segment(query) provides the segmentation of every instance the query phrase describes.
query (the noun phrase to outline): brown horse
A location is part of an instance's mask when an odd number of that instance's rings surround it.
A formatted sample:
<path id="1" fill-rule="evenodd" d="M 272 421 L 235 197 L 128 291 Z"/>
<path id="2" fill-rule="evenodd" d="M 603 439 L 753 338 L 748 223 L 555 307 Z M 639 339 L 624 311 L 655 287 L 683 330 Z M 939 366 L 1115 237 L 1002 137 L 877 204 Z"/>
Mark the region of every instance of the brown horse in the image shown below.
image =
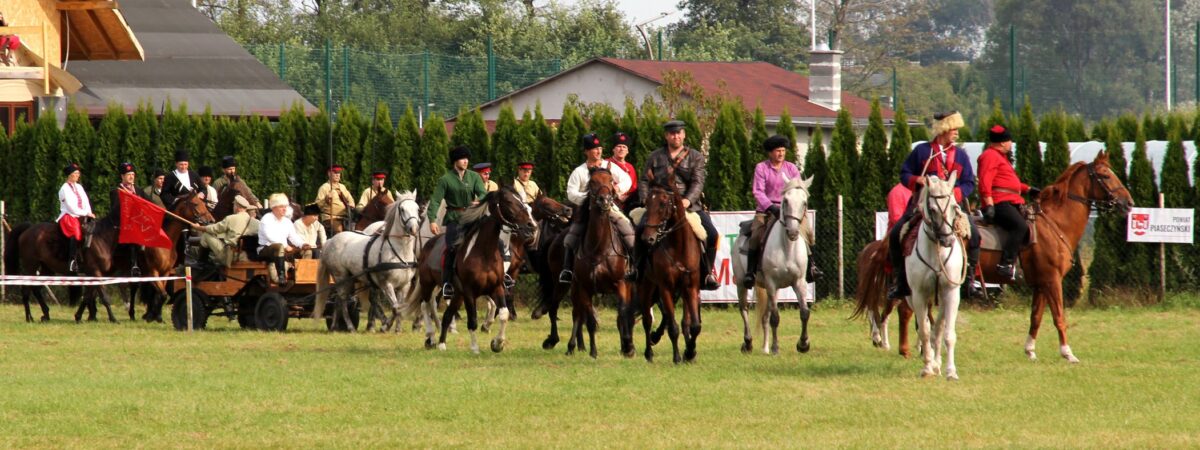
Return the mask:
<path id="1" fill-rule="evenodd" d="M 696 355 L 696 342 L 701 330 L 699 291 L 701 272 L 701 244 L 689 223 L 681 196 L 674 191 L 673 173 L 668 172 L 664 185 L 653 185 L 650 189 L 646 200 L 644 226 L 639 236 L 649 248 L 646 256 L 649 260 L 637 290 L 642 309 L 643 325 L 646 337 L 645 359 L 653 361 L 652 346 L 656 340 L 652 335 L 651 309 L 657 296 L 665 325 L 672 342 L 674 362 L 693 361 Z M 680 328 L 674 318 L 676 295 L 681 298 L 684 309 L 682 327 L 686 348 L 681 359 L 678 343 Z M 632 325 L 631 310 L 622 304 L 620 320 Z"/>
<path id="2" fill-rule="evenodd" d="M 25 275 L 70 275 L 67 257 L 67 241 L 56 223 L 45 222 L 29 224 L 19 224 L 14 227 L 6 238 L 5 251 L 6 264 L 12 271 Z M 29 300 L 30 293 L 36 298 L 43 313 L 39 321 L 46 322 L 50 320 L 49 309 L 42 291 L 42 286 L 23 286 L 21 289 L 26 321 L 33 322 Z M 81 268 L 92 267 L 97 261 L 90 247 L 80 248 Z M 78 300 L 82 293 L 82 289 L 72 286 L 69 290 L 71 301 Z M 114 320 L 110 311 L 110 321 Z"/>
<path id="3" fill-rule="evenodd" d="M 910 355 L 908 336 L 909 330 L 906 326 L 914 313 L 903 299 L 892 299 L 885 302 L 883 298 L 887 291 L 887 284 L 891 279 L 884 269 L 887 265 L 888 240 L 870 241 L 857 256 L 858 280 L 855 294 L 857 302 L 856 308 L 850 318 L 855 318 L 865 314 L 871 327 L 872 345 L 890 350 L 887 320 L 894 308 L 900 313 L 899 341 L 900 340 L 899 354 L 907 359 Z"/>
<path id="4" fill-rule="evenodd" d="M 393 196 L 386 191 L 378 193 L 365 205 L 354 226 L 354 231 L 362 231 L 370 225 L 377 222 L 384 220 L 387 211 L 387 207 L 394 202 Z"/>
<path id="5" fill-rule="evenodd" d="M 447 333 L 458 309 L 465 305 L 470 333 L 472 352 L 479 352 L 476 337 L 477 321 L 476 302 L 482 297 L 488 297 L 496 302 L 498 308 L 499 330 L 491 342 L 492 351 L 501 352 L 506 344 L 506 328 L 510 309 L 504 282 L 503 262 L 498 239 L 505 228 L 524 240 L 531 239 L 536 228 L 524 204 L 517 193 L 510 187 L 506 186 L 485 196 L 478 205 L 470 208 L 460 217 L 460 239 L 456 244 L 462 248 L 457 253 L 457 273 L 455 279 L 455 293 L 442 318 L 438 348 L 444 350 Z M 441 257 L 446 244 L 443 233 L 423 245 L 418 261 L 418 287 L 412 291 L 407 300 L 407 312 L 423 314 L 426 326 L 426 348 L 433 348 L 433 325 L 437 302 L 433 295 L 436 287 L 440 286 Z"/>
<path id="6" fill-rule="evenodd" d="M 1063 305 L 1062 280 L 1072 265 L 1072 257 L 1086 228 L 1090 211 L 1093 207 L 1102 212 L 1114 210 L 1124 216 L 1134 204 L 1129 192 L 1111 170 L 1107 153 L 1102 152 L 1090 163 L 1079 162 L 1072 165 L 1051 185 L 1042 192 L 1037 202 L 1036 244 L 1024 248 L 1020 254 L 1020 261 L 1024 274 L 1024 283 L 1033 290 L 1029 332 L 1024 350 L 1031 360 L 1036 359 L 1035 344 L 1045 307 L 1049 306 L 1060 341 L 1060 356 L 1072 363 L 1079 362 L 1067 342 L 1065 311 Z M 1002 279 L 994 271 L 1000 255 L 999 251 L 985 251 L 981 253 L 980 265 L 983 269 L 984 279 L 995 282 Z M 859 301 L 868 303 L 865 308 L 877 311 L 884 304 L 882 292 Z M 907 328 L 907 317 L 902 316 L 901 329 Z M 902 334 L 901 349 L 907 348 L 907 343 Z M 882 265 L 876 268 L 882 272 Z"/>
<path id="7" fill-rule="evenodd" d="M 595 331 L 597 324 L 592 298 L 598 294 L 612 293 L 617 295 L 621 309 L 617 323 L 621 338 L 621 353 L 627 357 L 633 357 L 632 329 L 633 325 L 632 285 L 624 280 L 627 257 L 609 213 L 614 209 L 620 207 L 611 173 L 604 169 L 592 169 L 588 184 L 586 231 L 571 268 L 577 276 L 571 287 L 573 329 L 568 344 L 568 355 L 573 354 L 576 347 L 583 348 L 582 331 L 585 325 L 589 336 L 590 356 L 596 358 Z"/>
<path id="8" fill-rule="evenodd" d="M 538 231 L 530 241 L 523 240 L 518 237 L 513 239 L 511 264 L 507 273 L 514 281 L 518 277 L 522 267 L 527 263 L 532 271 L 539 275 L 538 282 L 540 291 L 548 287 L 553 288 L 557 283 L 545 276 L 539 267 L 544 268 L 549 267 L 545 258 L 552 241 L 569 226 L 572 209 L 543 194 L 539 193 L 530 206 L 532 219 L 538 224 Z M 536 306 L 547 306 L 541 304 L 540 299 L 534 302 L 532 316 L 535 320 L 547 311 Z M 553 308 L 557 314 L 557 303 Z M 512 319 L 516 317 L 513 310 Z M 542 286 L 547 283 L 551 286 Z M 552 320 L 557 320 L 556 315 Z"/>
<path id="9" fill-rule="evenodd" d="M 233 213 L 234 198 L 240 194 L 248 201 L 251 197 L 249 188 L 240 177 L 236 177 L 218 194 L 218 198 L 215 207 L 211 209 L 211 214 L 215 221 L 222 220 Z"/>
<path id="10" fill-rule="evenodd" d="M 165 277 L 174 275 L 177 259 L 174 243 L 179 241 L 187 224 L 168 214 L 164 218 L 163 229 L 173 245 L 169 248 L 146 247 L 142 253 L 142 265 L 144 277 Z M 195 192 L 184 197 L 178 197 L 174 205 L 170 210 L 174 214 L 194 222 L 205 224 L 213 222 L 214 218 L 203 200 Z M 142 319 L 148 322 L 162 322 L 162 308 L 164 301 L 170 294 L 166 280 L 149 283 L 153 289 L 149 292 L 146 311 Z M 129 303 L 129 315 L 133 318 L 135 303 L 132 298 Z"/>

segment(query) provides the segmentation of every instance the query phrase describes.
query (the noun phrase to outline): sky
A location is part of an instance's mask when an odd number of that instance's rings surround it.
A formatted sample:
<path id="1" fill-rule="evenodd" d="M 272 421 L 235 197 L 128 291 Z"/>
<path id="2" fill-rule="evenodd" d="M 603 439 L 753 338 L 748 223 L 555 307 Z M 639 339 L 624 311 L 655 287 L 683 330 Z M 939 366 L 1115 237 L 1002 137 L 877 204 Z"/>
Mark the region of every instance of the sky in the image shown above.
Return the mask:
<path id="1" fill-rule="evenodd" d="M 678 0 L 613 0 L 631 23 L 636 24 L 655 17 L 663 12 L 671 12 L 671 16 L 652 22 L 651 27 L 661 27 L 684 19 L 683 12 L 677 9 Z M 575 5 L 581 2 L 580 0 L 557 0 L 560 4 L 569 5 Z M 543 4 L 540 0 L 537 4 Z"/>

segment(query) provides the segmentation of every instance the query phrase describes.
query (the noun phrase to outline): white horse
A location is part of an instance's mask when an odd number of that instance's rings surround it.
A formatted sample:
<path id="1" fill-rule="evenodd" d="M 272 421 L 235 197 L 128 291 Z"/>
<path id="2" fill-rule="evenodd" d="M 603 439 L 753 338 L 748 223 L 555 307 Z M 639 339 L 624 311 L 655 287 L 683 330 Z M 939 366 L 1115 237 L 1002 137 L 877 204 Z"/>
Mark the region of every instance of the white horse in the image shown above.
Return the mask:
<path id="1" fill-rule="evenodd" d="M 756 277 L 755 297 L 758 322 L 763 334 L 763 353 L 778 354 L 778 343 L 777 328 L 780 320 L 777 301 L 777 291 L 782 288 L 791 287 L 799 301 L 802 324 L 802 334 L 796 345 L 797 351 L 804 353 L 810 349 L 807 328 L 811 310 L 806 299 L 808 286 L 806 278 L 809 248 L 806 236 L 811 230 L 806 218 L 809 196 L 808 189 L 812 182 L 811 176 L 808 180 L 793 179 L 786 185 L 782 194 L 779 223 L 770 230 L 763 247 L 760 271 Z M 744 327 L 744 337 L 743 352 L 750 352 L 752 348 L 752 337 L 749 325 L 747 290 L 739 284 L 737 294 Z M 737 251 L 732 261 L 735 280 L 741 280 L 746 270 L 748 254 Z M 740 233 L 733 248 L 743 249 L 750 236 Z"/>
<path id="2" fill-rule="evenodd" d="M 321 255 L 317 276 L 317 295 L 312 318 L 322 318 L 329 295 L 329 279 L 332 275 L 334 283 L 340 283 L 353 277 L 366 273 L 368 269 L 383 264 L 393 264 L 394 268 L 375 271 L 366 275 L 364 281 L 376 287 L 391 303 L 393 317 L 385 322 L 385 327 L 397 325 L 400 314 L 401 304 L 396 291 L 408 292 L 416 274 L 416 262 L 418 250 L 417 233 L 420 223 L 420 215 L 415 190 L 398 195 L 397 201 L 388 206 L 383 227 L 379 232 L 370 235 L 353 232 L 339 233 L 327 241 Z M 339 317 L 346 321 L 347 329 L 354 329 L 350 323 L 347 303 L 359 282 L 347 282 L 339 290 L 335 320 Z"/>
<path id="3" fill-rule="evenodd" d="M 960 299 L 960 287 L 966 278 L 966 258 L 964 245 L 956 232 L 955 226 L 958 221 L 966 219 L 955 202 L 953 191 L 957 176 L 955 172 L 947 182 L 934 177 L 926 177 L 925 187 L 919 194 L 918 207 L 923 214 L 923 218 L 912 254 L 905 258 L 906 276 L 913 293 L 907 300 L 918 322 L 918 337 L 925 365 L 920 373 L 923 378 L 941 373 L 942 349 L 944 344 L 946 362 L 945 375 L 948 380 L 958 380 L 954 357 L 954 348 L 956 341 L 955 325 Z M 939 314 L 931 332 L 930 307 L 939 306 Z"/>

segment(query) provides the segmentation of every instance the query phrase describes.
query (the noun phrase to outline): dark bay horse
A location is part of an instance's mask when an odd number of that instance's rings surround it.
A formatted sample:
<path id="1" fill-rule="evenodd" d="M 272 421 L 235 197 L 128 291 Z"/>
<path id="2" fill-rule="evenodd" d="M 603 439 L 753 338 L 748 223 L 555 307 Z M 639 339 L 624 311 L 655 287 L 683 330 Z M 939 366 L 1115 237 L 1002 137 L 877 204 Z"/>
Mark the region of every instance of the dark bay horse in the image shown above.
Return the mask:
<path id="1" fill-rule="evenodd" d="M 354 226 L 354 231 L 361 231 L 372 224 L 384 220 L 386 216 L 387 207 L 395 201 L 392 195 L 387 191 L 383 191 L 378 193 L 365 205 Z"/>
<path id="2" fill-rule="evenodd" d="M 1134 204 L 1129 192 L 1111 170 L 1107 153 L 1102 152 L 1090 163 L 1079 162 L 1072 165 L 1051 185 L 1044 190 L 1037 201 L 1036 244 L 1023 249 L 1020 254 L 1020 261 L 1024 276 L 1024 283 L 1033 290 L 1029 331 L 1024 350 L 1030 359 L 1036 359 L 1035 344 L 1044 311 L 1048 305 L 1060 340 L 1060 356 L 1072 363 L 1079 362 L 1067 342 L 1065 310 L 1063 306 L 1062 280 L 1072 265 L 1072 257 L 1086 228 L 1090 211 L 1093 207 L 1102 212 L 1113 211 L 1125 215 Z M 1000 255 L 998 251 L 983 251 L 979 265 L 983 268 L 984 279 L 996 282 L 1002 279 L 994 271 Z M 868 310 L 877 311 L 886 305 L 883 292 L 860 300 Z M 905 330 L 908 318 L 902 314 L 900 327 Z M 902 353 L 908 345 L 901 334 Z M 873 269 L 882 272 L 884 266 L 878 265 Z"/>
<path id="3" fill-rule="evenodd" d="M 19 224 L 14 227 L 6 238 L 5 251 L 6 263 L 10 271 L 26 275 L 71 275 L 67 258 L 67 240 L 62 234 L 57 223 L 44 222 Z M 29 301 L 31 293 L 37 300 L 42 311 L 41 322 L 50 321 L 49 308 L 42 291 L 43 286 L 22 286 L 22 299 L 25 309 L 26 322 L 33 322 Z M 96 258 L 90 247 L 84 247 L 80 244 L 81 269 L 94 265 Z M 69 290 L 71 301 L 79 300 L 83 290 L 72 286 Z M 110 320 L 115 320 L 110 313 Z"/>
<path id="4" fill-rule="evenodd" d="M 249 188 L 240 177 L 235 177 L 218 196 L 216 206 L 211 210 L 211 214 L 215 221 L 222 220 L 233 213 L 234 199 L 237 195 L 241 195 L 249 201 L 251 197 Z"/>
<path id="5" fill-rule="evenodd" d="M 582 330 L 585 326 L 589 335 L 590 357 L 598 357 L 595 342 L 596 318 L 592 300 L 595 295 L 610 293 L 617 295 L 621 309 L 617 323 L 621 338 L 621 353 L 627 357 L 633 357 L 632 332 L 634 313 L 632 302 L 632 284 L 625 281 L 627 255 L 610 216 L 612 210 L 620 207 L 611 173 L 604 169 L 592 169 L 587 186 L 588 196 L 585 206 L 587 216 L 586 231 L 571 268 L 574 273 L 578 274 L 571 287 L 573 329 L 568 344 L 568 355 L 573 354 L 576 347 L 583 348 Z"/>
<path id="6" fill-rule="evenodd" d="M 528 211 L 517 193 L 510 187 L 506 186 L 485 196 L 478 205 L 470 208 L 460 217 L 460 233 L 455 292 L 442 318 L 438 348 L 444 350 L 447 333 L 458 309 L 465 305 L 470 333 L 472 352 L 479 352 L 476 339 L 477 319 L 476 302 L 482 297 L 488 297 L 496 302 L 498 310 L 499 330 L 491 342 L 492 351 L 501 352 L 506 344 L 506 329 L 510 310 L 504 282 L 504 268 L 499 243 L 501 232 L 507 230 L 524 240 L 531 239 L 536 228 Z M 440 274 L 445 238 L 443 233 L 427 242 L 422 248 L 418 261 L 418 287 L 412 291 L 407 300 L 407 312 L 423 314 L 426 326 L 426 348 L 432 348 L 437 299 L 433 298 L 435 287 L 440 287 Z"/>
<path id="7" fill-rule="evenodd" d="M 699 290 L 701 273 L 700 265 L 701 253 L 701 243 L 689 223 L 681 196 L 674 191 L 673 174 L 668 173 L 665 183 L 651 185 L 645 204 L 644 227 L 639 237 L 649 249 L 647 269 L 638 285 L 637 294 L 642 308 L 643 326 L 646 336 L 645 359 L 653 361 L 653 344 L 651 312 L 656 295 L 663 313 L 663 320 L 672 342 L 674 362 L 693 361 L 696 355 L 696 341 L 701 329 Z M 686 348 L 681 359 L 678 342 L 681 327 L 674 321 L 675 301 L 677 296 L 681 299 L 684 309 L 682 327 Z M 631 316 L 631 308 L 621 307 L 621 315 Z M 623 317 L 617 320 L 632 324 L 632 317 Z"/>
<path id="8" fill-rule="evenodd" d="M 548 315 L 551 327 L 550 333 L 542 344 L 543 349 L 553 349 L 560 340 L 557 326 L 559 306 L 569 287 L 557 282 L 557 274 L 561 271 L 563 247 L 562 243 L 573 213 L 572 209 L 544 195 L 539 195 L 535 200 L 533 208 L 533 217 L 541 222 L 535 248 L 527 256 L 530 266 L 538 276 L 539 297 L 531 304 L 531 318 L 536 319 L 544 315 Z"/>

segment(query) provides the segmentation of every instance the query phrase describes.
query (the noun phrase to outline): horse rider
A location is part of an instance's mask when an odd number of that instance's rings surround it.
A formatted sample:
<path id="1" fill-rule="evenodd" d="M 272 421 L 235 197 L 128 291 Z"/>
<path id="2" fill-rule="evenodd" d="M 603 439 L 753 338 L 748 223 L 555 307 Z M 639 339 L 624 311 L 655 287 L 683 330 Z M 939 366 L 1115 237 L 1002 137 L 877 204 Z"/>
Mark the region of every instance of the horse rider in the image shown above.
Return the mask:
<path id="1" fill-rule="evenodd" d="M 60 204 L 60 214 L 56 219 L 61 231 L 68 241 L 68 251 L 69 271 L 75 273 L 79 271 L 78 256 L 79 242 L 84 240 L 84 224 L 95 218 L 87 193 L 79 183 L 81 168 L 74 163 L 70 163 L 63 170 L 65 181 L 58 191 L 58 197 Z"/>
<path id="2" fill-rule="evenodd" d="M 753 288 L 762 257 L 762 249 L 771 226 L 780 219 L 783 190 L 791 180 L 800 178 L 801 174 L 796 165 L 786 160 L 786 150 L 792 145 L 785 136 L 775 135 L 764 141 L 763 148 L 769 158 L 756 165 L 752 185 L 752 192 L 756 202 L 756 212 L 751 227 L 751 234 L 747 242 L 749 249 L 747 270 L 740 284 L 747 289 Z M 814 262 L 815 237 L 813 228 L 808 226 L 805 235 L 809 250 L 808 281 L 814 281 L 820 274 Z"/>
<path id="3" fill-rule="evenodd" d="M 1015 281 L 1016 275 L 1014 263 L 1019 253 L 1022 242 L 1028 231 L 1028 225 L 1019 206 L 1026 203 L 1020 194 L 1027 193 L 1034 199 L 1040 194 L 1040 189 L 1022 183 L 1016 173 L 1010 160 L 1012 145 L 1011 132 L 1001 125 L 996 125 L 989 130 L 989 144 L 979 157 L 977 163 L 979 178 L 979 191 L 984 217 L 988 222 L 996 225 L 1007 232 L 1002 244 L 1001 257 L 996 269 L 998 274 L 1006 281 Z"/>
<path id="4" fill-rule="evenodd" d="M 190 154 L 186 149 L 180 149 L 175 152 L 175 170 L 166 177 L 162 191 L 161 197 L 167 208 L 173 207 L 176 197 L 185 196 L 193 192 L 197 191 L 204 195 L 206 191 L 197 173 L 189 170 L 190 162 L 189 164 Z"/>
<path id="5" fill-rule="evenodd" d="M 716 249 L 718 234 L 701 202 L 701 198 L 706 178 L 706 157 L 697 150 L 686 147 L 684 143 L 686 137 L 685 122 L 677 120 L 667 121 L 663 128 L 666 146 L 656 150 L 649 155 L 639 183 L 643 188 L 638 190 L 639 200 L 644 204 L 649 192 L 647 186 L 650 181 L 650 173 L 657 177 L 664 176 L 669 168 L 674 168 L 674 191 L 683 197 L 683 203 L 687 211 L 697 213 L 707 234 L 701 261 L 701 270 L 705 275 L 702 281 L 701 290 L 717 290 L 719 286 L 712 272 Z M 638 249 L 639 270 L 646 260 L 646 252 Z M 639 234 L 645 225 L 646 217 L 644 215 L 637 227 Z"/>
<path id="6" fill-rule="evenodd" d="M 260 260 L 274 263 L 275 268 L 272 279 L 278 284 L 285 284 L 287 280 L 285 257 L 299 250 L 308 250 L 312 248 L 301 238 L 289 216 L 290 203 L 286 195 L 282 193 L 276 193 L 269 196 L 268 203 L 271 212 L 263 216 L 259 223 L 258 234 L 259 245 L 258 254 Z"/>
<path id="7" fill-rule="evenodd" d="M 244 196 L 249 203 L 256 208 L 262 208 L 260 201 L 240 177 L 237 173 L 237 164 L 236 159 L 232 156 L 224 156 L 221 161 L 221 167 L 223 172 L 222 176 L 213 181 L 212 186 L 219 196 L 225 189 L 235 181 L 242 181 L 244 189 Z"/>
<path id="8" fill-rule="evenodd" d="M 966 201 L 974 190 L 976 183 L 969 155 L 955 146 L 958 136 L 958 129 L 964 126 L 963 118 L 957 111 L 935 114 L 933 128 L 934 138 L 932 142 L 924 142 L 916 146 L 903 163 L 900 172 L 900 182 L 913 191 L 913 199 L 919 198 L 917 194 L 926 182 L 925 176 L 934 176 L 947 181 L 952 174 L 958 174 L 953 192 L 959 207 L 966 211 Z M 905 213 L 889 233 L 889 257 L 896 278 L 888 295 L 891 299 L 902 298 L 912 294 L 906 279 L 900 231 L 913 215 L 916 208 L 915 201 L 910 201 Z M 969 221 L 971 234 L 968 244 L 968 282 L 969 296 L 978 296 L 975 284 L 974 267 L 977 263 L 979 254 L 979 238 L 973 222 Z"/>
<path id="9" fill-rule="evenodd" d="M 355 209 L 360 215 L 367 205 L 378 195 L 383 195 L 390 199 L 394 202 L 395 200 L 391 192 L 385 186 L 387 175 L 386 171 L 380 170 L 376 170 L 372 172 L 371 185 L 365 189 L 362 193 Z"/>
<path id="10" fill-rule="evenodd" d="M 218 199 L 218 194 L 216 190 L 212 185 L 214 173 L 213 169 L 208 166 L 202 166 L 198 171 L 200 181 L 203 186 L 203 191 L 205 194 L 205 202 L 207 207 L 211 210 L 216 207 Z"/>
<path id="11" fill-rule="evenodd" d="M 240 243 L 241 237 L 258 236 L 260 224 L 253 214 L 257 208 L 241 195 L 236 195 L 233 201 L 233 213 L 227 216 L 218 223 L 210 225 L 201 225 L 194 228 L 202 233 L 200 241 L 201 248 L 208 251 L 219 265 L 226 267 L 231 265 Z"/>
<path id="12" fill-rule="evenodd" d="M 437 215 L 439 207 L 444 200 L 446 204 L 442 227 L 445 227 L 445 251 L 442 267 L 442 294 L 444 298 L 451 298 L 454 294 L 453 283 L 456 267 L 456 249 L 455 242 L 458 237 L 458 218 L 468 207 L 475 206 L 486 193 L 483 181 L 477 172 L 468 170 L 469 165 L 470 151 L 466 147 L 460 146 L 452 149 L 449 156 L 452 166 L 437 182 L 427 210 L 431 231 L 437 235 L 441 230 L 437 223 Z"/>
<path id="13" fill-rule="evenodd" d="M 532 173 L 535 166 L 533 162 L 529 161 L 520 161 L 517 166 L 517 176 L 514 180 L 513 187 L 521 196 L 523 202 L 531 206 L 541 191 L 539 187 L 535 181 L 531 179 Z"/>
<path id="14" fill-rule="evenodd" d="M 305 243 L 311 246 L 311 250 L 305 250 L 300 253 L 298 257 L 304 259 L 320 258 L 320 250 L 327 240 L 327 234 L 325 228 L 319 221 L 320 207 L 315 204 L 308 204 L 303 207 L 302 216 L 294 222 L 295 229 Z"/>
<path id="15" fill-rule="evenodd" d="M 603 169 L 611 173 L 618 199 L 623 199 L 632 185 L 631 176 L 616 164 L 602 158 L 603 147 L 599 138 L 594 134 L 585 134 L 580 141 L 586 160 L 572 171 L 568 180 L 566 191 L 568 201 L 575 207 L 576 213 L 572 215 L 572 222 L 564 239 L 563 266 L 558 282 L 566 284 L 572 283 L 574 276 L 572 266 L 581 236 L 587 227 L 590 208 L 586 204 L 589 195 L 588 186 L 592 169 Z M 616 228 L 621 238 L 628 258 L 626 269 L 628 275 L 634 275 L 634 266 L 632 258 L 636 238 L 631 222 L 621 211 L 619 203 L 614 203 L 608 215 L 610 220 Z"/>
<path id="16" fill-rule="evenodd" d="M 164 171 L 160 169 L 156 169 L 152 172 L 151 179 L 151 183 L 143 188 L 140 193 L 141 197 L 153 203 L 161 208 L 166 209 L 166 205 L 163 200 L 162 193 L 164 188 L 166 175 Z"/>
<path id="17" fill-rule="evenodd" d="M 484 183 L 485 191 L 489 193 L 500 190 L 498 184 L 490 179 L 490 176 L 492 169 L 491 163 L 485 162 L 475 164 L 472 168 L 472 170 L 479 174 Z"/>
<path id="18" fill-rule="evenodd" d="M 117 171 L 121 181 L 109 194 L 109 202 L 110 208 L 108 216 L 116 228 L 120 230 L 121 206 L 120 195 L 119 191 L 124 191 L 130 195 L 141 196 L 136 185 L 136 174 L 135 167 L 129 162 L 123 162 L 117 165 Z M 131 260 L 131 273 L 134 277 L 140 274 L 140 268 L 138 267 L 139 251 L 140 246 L 132 244 L 123 244 L 117 243 L 117 247 L 126 246 L 130 250 Z"/>
<path id="19" fill-rule="evenodd" d="M 328 181 L 320 186 L 315 202 L 321 209 L 320 220 L 327 225 L 326 227 L 333 235 L 344 231 L 348 220 L 348 210 L 353 209 L 355 204 L 348 189 L 341 182 L 343 167 L 334 163 L 327 172 Z"/>
<path id="20" fill-rule="evenodd" d="M 608 160 L 622 169 L 630 176 L 631 182 L 631 186 L 622 199 L 623 205 L 623 212 L 627 212 L 633 209 L 638 198 L 636 195 L 638 186 L 637 179 L 637 172 L 633 164 L 626 160 L 629 152 L 629 147 L 632 143 L 631 138 L 625 133 L 618 131 L 611 137 L 612 155 Z"/>

